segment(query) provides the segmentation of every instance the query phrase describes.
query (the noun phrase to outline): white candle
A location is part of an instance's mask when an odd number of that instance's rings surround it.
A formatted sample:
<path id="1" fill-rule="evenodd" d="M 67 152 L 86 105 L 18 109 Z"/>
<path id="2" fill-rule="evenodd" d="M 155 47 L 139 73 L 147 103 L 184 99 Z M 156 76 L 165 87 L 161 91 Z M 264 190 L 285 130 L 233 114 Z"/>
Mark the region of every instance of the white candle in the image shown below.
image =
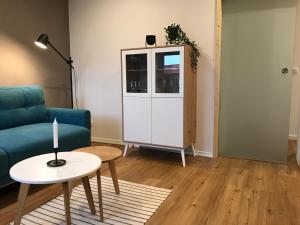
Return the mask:
<path id="1" fill-rule="evenodd" d="M 53 146 L 54 148 L 58 148 L 58 124 L 56 118 L 55 119 L 53 123 Z"/>

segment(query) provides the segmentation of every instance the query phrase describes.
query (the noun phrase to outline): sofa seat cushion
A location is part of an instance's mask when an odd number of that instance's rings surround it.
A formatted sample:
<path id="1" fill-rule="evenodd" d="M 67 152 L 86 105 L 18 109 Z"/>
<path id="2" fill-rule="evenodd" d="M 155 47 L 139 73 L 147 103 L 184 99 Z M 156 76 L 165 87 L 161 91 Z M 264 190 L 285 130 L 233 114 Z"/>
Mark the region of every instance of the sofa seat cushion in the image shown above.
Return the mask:
<path id="1" fill-rule="evenodd" d="M 7 153 L 9 166 L 10 167 L 20 161 L 33 156 L 43 154 L 49 153 L 53 152 L 53 127 L 52 123 L 39 123 L 2 130 L 0 130 L 0 149 L 2 149 Z M 69 151 L 78 148 L 88 146 L 90 145 L 90 131 L 86 128 L 78 126 L 67 124 L 59 124 L 59 151 Z"/>
<path id="2" fill-rule="evenodd" d="M 3 176 L 7 175 L 8 173 L 8 168 L 9 170 L 8 163 L 8 157 L 6 152 L 1 149 L 0 150 L 0 177 Z"/>

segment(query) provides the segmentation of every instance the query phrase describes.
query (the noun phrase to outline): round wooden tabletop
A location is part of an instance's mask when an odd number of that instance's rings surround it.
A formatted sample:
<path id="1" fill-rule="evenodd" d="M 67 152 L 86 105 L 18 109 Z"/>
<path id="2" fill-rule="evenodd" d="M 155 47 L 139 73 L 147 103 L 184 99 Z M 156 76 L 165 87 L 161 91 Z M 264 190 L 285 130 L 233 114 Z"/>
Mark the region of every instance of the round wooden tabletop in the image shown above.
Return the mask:
<path id="1" fill-rule="evenodd" d="M 123 152 L 119 149 L 114 147 L 106 146 L 89 146 L 91 147 L 86 147 L 78 149 L 77 149 L 74 151 L 90 153 L 98 156 L 101 158 L 102 162 L 106 162 L 117 159 L 117 158 L 121 157 L 122 153 Z"/>

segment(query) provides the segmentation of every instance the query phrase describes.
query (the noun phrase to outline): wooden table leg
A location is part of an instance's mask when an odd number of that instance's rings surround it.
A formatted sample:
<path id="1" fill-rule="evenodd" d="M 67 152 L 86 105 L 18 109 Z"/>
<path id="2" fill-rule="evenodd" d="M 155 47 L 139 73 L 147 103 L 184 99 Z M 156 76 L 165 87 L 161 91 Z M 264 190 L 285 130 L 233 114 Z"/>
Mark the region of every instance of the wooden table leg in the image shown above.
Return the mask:
<path id="1" fill-rule="evenodd" d="M 70 203 L 70 195 L 68 182 L 64 182 L 63 185 L 64 201 L 65 211 L 66 225 L 71 225 L 71 220 Z"/>
<path id="2" fill-rule="evenodd" d="M 100 221 L 102 221 L 102 223 L 104 219 L 103 212 L 102 196 L 101 180 L 101 174 L 100 169 L 96 171 L 97 177 L 98 194 L 99 207 L 100 217 Z"/>
<path id="3" fill-rule="evenodd" d="M 17 205 L 17 210 L 14 219 L 14 225 L 18 225 L 20 224 L 23 213 L 23 209 L 25 204 L 25 201 L 27 197 L 30 186 L 30 184 L 26 184 L 22 183 L 21 184 L 19 192 L 18 200 Z"/>
<path id="4" fill-rule="evenodd" d="M 75 185 L 74 181 L 69 181 L 68 183 L 69 191 L 69 195 L 71 199 L 73 189 L 75 186 Z"/>
<path id="5" fill-rule="evenodd" d="M 94 202 L 92 194 L 88 176 L 81 178 L 85 192 L 88 202 L 91 213 L 91 214 L 95 215 L 96 213 Z"/>
<path id="6" fill-rule="evenodd" d="M 118 179 L 116 171 L 115 164 L 114 160 L 110 160 L 112 161 L 108 161 L 109 166 L 113 182 L 115 190 L 115 191 L 118 195 L 120 192 L 119 188 Z"/>

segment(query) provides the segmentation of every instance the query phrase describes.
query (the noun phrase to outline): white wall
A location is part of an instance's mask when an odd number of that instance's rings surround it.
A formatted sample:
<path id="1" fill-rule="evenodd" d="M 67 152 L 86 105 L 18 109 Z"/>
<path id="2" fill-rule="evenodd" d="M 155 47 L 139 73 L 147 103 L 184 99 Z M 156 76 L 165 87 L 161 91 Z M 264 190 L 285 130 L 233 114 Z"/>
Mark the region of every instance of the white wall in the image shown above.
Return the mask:
<path id="1" fill-rule="evenodd" d="M 299 124 L 299 120 L 300 112 L 299 114 L 300 104 L 300 73 L 293 75 L 293 79 L 292 96 L 291 102 L 290 133 L 290 138 L 296 139 L 297 137 Z M 300 70 L 300 0 L 298 0 L 297 2 L 297 6 L 296 27 L 295 38 L 294 55 L 294 66 L 299 67 Z"/>
<path id="2" fill-rule="evenodd" d="M 122 137 L 121 96 L 121 79 L 120 48 L 143 47 L 146 34 L 155 34 L 159 45 L 165 45 L 163 28 L 174 22 L 181 24 L 190 38 L 195 40 L 201 49 L 202 55 L 200 59 L 198 73 L 197 126 L 197 137 L 196 150 L 212 154 L 213 123 L 214 45 L 215 0 L 189 0 L 188 2 L 179 0 L 166 0 L 162 1 L 156 0 L 149 1 L 143 0 L 69 0 L 71 54 L 74 59 L 80 87 L 79 92 L 79 98 L 80 106 L 91 110 L 92 114 L 93 126 L 92 136 L 100 141 L 120 141 Z M 290 137 L 297 138 L 300 100 L 300 74 L 293 76 L 292 98 L 290 126 Z M 300 0 L 298 0 L 294 65 L 300 67 Z"/>
<path id="3" fill-rule="evenodd" d="M 122 136 L 121 97 L 121 79 L 120 48 L 144 47 L 145 35 L 150 34 L 156 34 L 158 45 L 165 45 L 163 28 L 172 23 L 179 23 L 191 39 L 195 40 L 200 47 L 202 54 L 198 68 L 197 133 L 196 149 L 212 155 L 213 131 L 213 104 L 214 82 L 214 40 L 215 0 L 191 0 L 187 1 L 177 0 L 79 0 L 69 0 L 71 52 L 79 78 L 80 90 L 80 106 L 91 110 L 93 123 L 92 136 L 101 141 L 110 140 L 121 140 Z"/>

